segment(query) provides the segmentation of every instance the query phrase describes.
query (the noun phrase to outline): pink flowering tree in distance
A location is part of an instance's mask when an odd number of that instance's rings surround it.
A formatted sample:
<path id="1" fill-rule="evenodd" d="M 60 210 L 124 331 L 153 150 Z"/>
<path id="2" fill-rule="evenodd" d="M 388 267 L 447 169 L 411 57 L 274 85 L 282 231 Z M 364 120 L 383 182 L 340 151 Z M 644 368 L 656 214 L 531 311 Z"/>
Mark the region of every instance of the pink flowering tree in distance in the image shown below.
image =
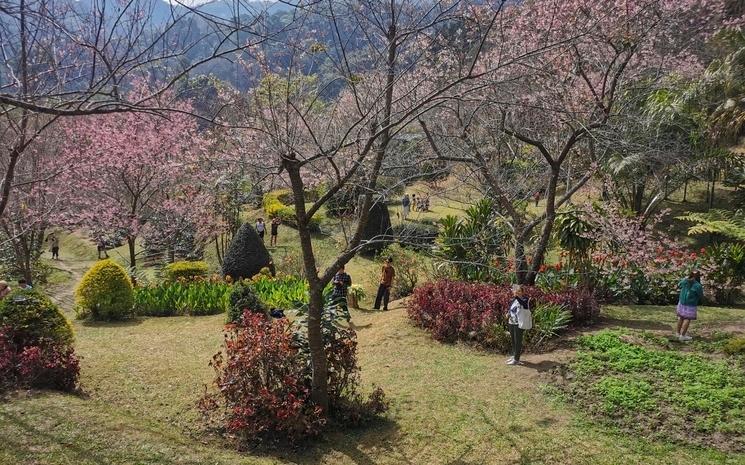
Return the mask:
<path id="1" fill-rule="evenodd" d="M 136 240 L 156 215 L 163 215 L 173 220 L 159 233 L 167 235 L 178 231 L 169 229 L 182 227 L 182 221 L 173 221 L 174 216 L 189 223 L 202 212 L 201 207 L 207 203 L 200 195 L 200 186 L 210 171 L 205 169 L 207 144 L 197 131 L 196 119 L 189 115 L 191 108 L 188 103 L 171 102 L 169 106 L 178 110 L 164 116 L 144 113 L 127 113 L 76 117 L 65 121 L 65 147 L 61 154 L 61 162 L 68 168 L 59 177 L 57 184 L 68 200 L 61 219 L 65 223 L 81 226 L 93 231 L 116 231 L 125 236 L 128 245 L 130 266 L 136 266 Z"/>
<path id="2" fill-rule="evenodd" d="M 432 148 L 430 156 L 466 166 L 464 182 L 472 182 L 498 205 L 498 215 L 507 218 L 514 235 L 514 258 L 518 282 L 533 284 L 548 248 L 557 212 L 594 174 L 599 163 L 613 148 L 604 143 L 605 136 L 633 119 L 634 99 L 671 74 L 689 74 L 701 69 L 699 55 L 707 37 L 723 26 L 724 2 L 715 0 L 625 0 L 602 2 L 587 0 L 529 0 L 512 6 L 505 13 L 504 20 L 490 35 L 482 64 L 488 68 L 523 54 L 517 65 L 498 68 L 474 83 L 471 88 L 422 116 L 420 125 Z M 455 47 L 443 49 L 441 60 L 451 63 L 448 74 L 464 72 L 465 55 Z M 525 205 L 537 192 L 546 204 L 539 214 L 526 209 Z M 541 52 L 524 55 L 526 49 Z M 465 32 L 461 40 L 471 40 Z"/>

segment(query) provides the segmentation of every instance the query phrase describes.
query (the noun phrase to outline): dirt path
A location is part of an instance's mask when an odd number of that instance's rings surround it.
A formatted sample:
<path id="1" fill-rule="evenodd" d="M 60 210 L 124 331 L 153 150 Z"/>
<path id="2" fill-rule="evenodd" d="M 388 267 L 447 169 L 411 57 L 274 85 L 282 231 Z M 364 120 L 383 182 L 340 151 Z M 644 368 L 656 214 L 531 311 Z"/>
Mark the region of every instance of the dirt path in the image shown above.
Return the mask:
<path id="1" fill-rule="evenodd" d="M 74 305 L 74 290 L 84 274 L 94 261 L 87 260 L 67 260 L 63 259 L 49 262 L 50 266 L 59 269 L 68 275 L 68 278 L 58 283 L 48 285 L 45 289 L 48 296 L 66 313 L 72 313 Z"/>

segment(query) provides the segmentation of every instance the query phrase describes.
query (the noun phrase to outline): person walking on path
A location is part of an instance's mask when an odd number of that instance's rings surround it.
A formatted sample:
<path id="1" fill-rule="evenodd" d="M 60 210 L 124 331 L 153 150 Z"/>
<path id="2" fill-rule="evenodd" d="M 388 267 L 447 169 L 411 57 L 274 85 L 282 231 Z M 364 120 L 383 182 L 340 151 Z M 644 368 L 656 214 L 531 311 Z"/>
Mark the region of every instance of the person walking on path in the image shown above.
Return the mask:
<path id="1" fill-rule="evenodd" d="M 281 219 L 278 217 L 274 217 L 271 222 L 271 227 L 270 246 L 272 246 L 276 247 L 277 243 L 278 235 L 278 228 L 281 223 Z"/>
<path id="2" fill-rule="evenodd" d="M 257 232 L 263 243 L 265 235 L 266 225 L 263 218 L 258 218 L 255 227 Z"/>
<path id="3" fill-rule="evenodd" d="M 402 212 L 403 220 L 407 220 L 408 217 L 410 213 L 411 201 L 408 194 L 405 193 L 401 201 L 402 207 Z"/>
<path id="4" fill-rule="evenodd" d="M 7 296 L 11 291 L 12 290 L 9 285 L 7 281 L 3 280 L 0 280 L 0 300 L 1 300 Z"/>
<path id="5" fill-rule="evenodd" d="M 352 279 L 350 275 L 345 272 L 345 267 L 342 265 L 337 272 L 332 280 L 333 288 L 329 303 L 338 307 L 343 313 L 343 315 L 348 322 L 351 318 L 349 313 L 347 301 L 348 289 L 352 284 Z"/>
<path id="6" fill-rule="evenodd" d="M 411 199 L 411 211 L 416 211 L 417 205 L 417 201 L 416 194 L 412 194 Z"/>
<path id="7" fill-rule="evenodd" d="M 395 274 L 395 270 L 392 264 L 393 262 L 392 257 L 388 257 L 385 261 L 381 271 L 381 277 L 379 286 L 374 306 L 374 310 L 380 310 L 381 300 L 382 302 L 384 312 L 388 310 L 388 305 L 390 296 L 390 292 Z"/>
<path id="8" fill-rule="evenodd" d="M 50 247 L 50 251 L 52 255 L 52 259 L 59 260 L 59 239 L 55 233 L 51 233 L 46 240 Z"/>
<path id="9" fill-rule="evenodd" d="M 522 352 L 522 347 L 524 331 L 532 328 L 532 317 L 529 299 L 524 296 L 524 289 L 520 286 L 513 287 L 513 297 L 508 310 L 508 329 L 511 337 L 512 355 L 506 362 L 509 365 L 522 365 L 520 359 Z"/>
<path id="10" fill-rule="evenodd" d="M 107 242 L 104 236 L 99 236 L 98 240 L 97 241 L 97 246 L 98 260 L 102 259 L 109 258 L 107 251 Z"/>
<path id="11" fill-rule="evenodd" d="M 687 333 L 691 321 L 697 319 L 697 308 L 703 296 L 703 288 L 700 282 L 700 273 L 697 271 L 692 271 L 687 278 L 682 279 L 678 284 L 678 288 L 680 292 L 676 313 L 678 318 L 676 330 L 676 337 L 679 341 L 684 342 L 691 341 L 692 337 L 688 336 Z"/>

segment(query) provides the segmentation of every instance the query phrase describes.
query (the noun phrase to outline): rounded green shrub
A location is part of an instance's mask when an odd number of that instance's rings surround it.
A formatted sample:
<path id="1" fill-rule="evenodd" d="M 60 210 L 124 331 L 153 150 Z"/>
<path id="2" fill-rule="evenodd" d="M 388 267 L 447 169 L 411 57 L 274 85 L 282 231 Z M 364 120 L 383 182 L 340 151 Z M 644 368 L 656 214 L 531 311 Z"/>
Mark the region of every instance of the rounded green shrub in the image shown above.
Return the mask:
<path id="1" fill-rule="evenodd" d="M 209 267 L 207 263 L 203 261 L 176 261 L 165 266 L 162 271 L 162 276 L 164 281 L 171 282 L 182 280 L 192 281 L 199 278 L 203 278 L 207 276 L 209 269 Z"/>
<path id="2" fill-rule="evenodd" d="M 59 309 L 49 298 L 34 290 L 16 290 L 0 301 L 0 328 L 7 327 L 11 328 L 13 336 L 13 342 L 19 347 L 38 345 L 41 339 L 46 339 L 65 346 L 70 345 L 74 340 L 72 326 Z"/>
<path id="3" fill-rule="evenodd" d="M 224 256 L 223 263 L 223 276 L 230 276 L 233 280 L 238 281 L 246 278 L 250 278 L 261 272 L 262 268 L 270 267 L 272 262 L 271 257 L 263 242 L 252 225 L 246 223 L 241 226 L 234 237 Z"/>
<path id="4" fill-rule="evenodd" d="M 227 319 L 229 323 L 234 323 L 239 321 L 245 310 L 248 310 L 253 313 L 268 315 L 268 308 L 257 295 L 251 285 L 247 282 L 240 282 L 235 284 L 230 295 L 230 305 L 228 311 Z"/>
<path id="5" fill-rule="evenodd" d="M 84 318 L 89 316 L 99 320 L 116 320 L 125 318 L 131 315 L 134 303 L 132 283 L 125 269 L 111 259 L 99 261 L 85 273 L 75 292 L 76 309 L 79 317 Z"/>

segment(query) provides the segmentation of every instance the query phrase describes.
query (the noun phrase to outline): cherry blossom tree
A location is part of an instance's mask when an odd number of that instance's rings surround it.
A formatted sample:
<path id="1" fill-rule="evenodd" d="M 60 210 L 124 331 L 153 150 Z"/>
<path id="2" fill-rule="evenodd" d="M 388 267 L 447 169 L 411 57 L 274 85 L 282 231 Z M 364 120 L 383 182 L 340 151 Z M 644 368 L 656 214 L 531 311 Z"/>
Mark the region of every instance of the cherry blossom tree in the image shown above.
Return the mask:
<path id="1" fill-rule="evenodd" d="M 380 183 L 381 172 L 390 154 L 391 145 L 420 115 L 460 91 L 462 85 L 488 72 L 479 64 L 486 34 L 502 14 L 503 1 L 490 3 L 482 32 L 475 32 L 471 43 L 467 44 L 471 66 L 463 72 L 453 74 L 436 83 L 430 83 L 430 69 L 438 66 L 427 51 L 440 45 L 444 31 L 455 25 L 469 23 L 473 11 L 470 4 L 460 1 L 387 2 L 346 0 L 296 10 L 296 24 L 305 24 L 302 18 L 317 16 L 324 18 L 330 32 L 327 44 L 319 42 L 316 29 L 299 27 L 285 42 L 286 56 L 279 63 L 259 60 L 255 65 L 263 77 L 262 84 L 252 93 L 251 104 L 244 123 L 255 142 L 250 148 L 261 153 L 265 168 L 273 170 L 280 182 L 284 182 L 292 191 L 305 273 L 310 289 L 308 336 L 313 371 L 312 390 L 314 403 L 328 409 L 327 368 L 320 322 L 323 308 L 322 292 L 340 266 L 348 262 L 360 249 L 384 238 L 361 240 L 371 209 L 376 202 L 383 202 L 387 193 Z M 357 223 L 339 254 L 320 268 L 312 240 L 311 218 L 336 194 L 354 183 L 361 189 Z M 307 186 L 322 181 L 329 187 L 315 202 L 307 202 Z M 354 38 L 357 47 L 352 53 L 349 41 Z M 506 63 L 494 63 L 498 68 Z"/>
<path id="2" fill-rule="evenodd" d="M 61 164 L 68 168 L 58 177 L 56 185 L 65 193 L 67 207 L 59 221 L 89 228 L 96 231 L 119 231 L 125 233 L 129 251 L 130 266 L 136 266 L 136 240 L 147 226 L 151 219 L 159 215 L 171 218 L 176 216 L 185 221 L 197 221 L 193 218 L 202 214 L 201 206 L 207 203 L 201 200 L 199 186 L 210 171 L 207 158 L 207 143 L 197 131 L 196 119 L 190 115 L 190 106 L 185 103 L 168 103 L 170 108 L 178 109 L 179 113 L 172 112 L 166 117 L 144 113 L 131 113 L 85 116 L 65 120 L 65 147 L 61 154 Z M 170 221 L 158 231 L 162 235 L 176 234 L 182 222 Z"/>
<path id="3" fill-rule="evenodd" d="M 488 43 L 495 47 L 484 56 L 485 65 L 506 61 L 527 49 L 544 45 L 542 52 L 525 56 L 516 66 L 502 67 L 475 83 L 470 91 L 437 108 L 422 118 L 421 127 L 431 144 L 434 156 L 470 167 L 489 196 L 497 202 L 500 214 L 509 219 L 515 236 L 515 263 L 519 283 L 533 283 L 546 253 L 557 212 L 595 174 L 598 164 L 608 153 L 608 147 L 602 144 L 604 132 L 618 130 L 632 117 L 625 103 L 630 93 L 640 94 L 642 88 L 653 89 L 656 81 L 670 73 L 692 73 L 701 69 L 697 53 L 707 36 L 722 26 L 724 2 L 704 0 L 676 1 L 660 0 L 595 2 L 588 0 L 565 1 L 531 0 L 516 5 L 506 11 L 506 20 L 493 30 Z M 517 206 L 537 193 L 541 193 L 546 209 L 534 214 Z M 532 170 L 516 173 L 511 167 L 527 162 Z M 536 239 L 532 252 L 528 249 L 535 235 Z M 564 189 L 561 184 L 565 176 L 568 180 Z"/>

